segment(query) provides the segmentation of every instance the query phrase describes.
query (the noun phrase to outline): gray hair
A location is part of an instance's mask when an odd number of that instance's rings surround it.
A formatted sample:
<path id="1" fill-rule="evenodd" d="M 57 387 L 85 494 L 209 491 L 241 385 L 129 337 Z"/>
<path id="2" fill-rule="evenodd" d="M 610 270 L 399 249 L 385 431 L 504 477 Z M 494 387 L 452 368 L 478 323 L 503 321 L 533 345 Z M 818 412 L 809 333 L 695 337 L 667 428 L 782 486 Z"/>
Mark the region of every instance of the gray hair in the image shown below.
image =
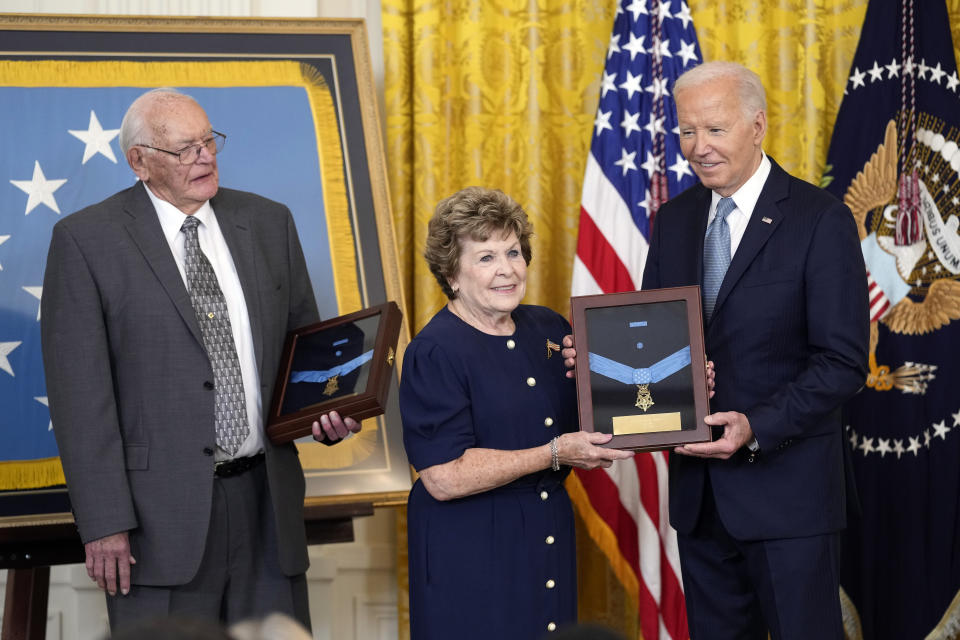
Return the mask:
<path id="1" fill-rule="evenodd" d="M 152 107 L 157 103 L 168 103 L 179 100 L 197 101 L 193 98 L 175 88 L 163 87 L 150 90 L 136 98 L 126 112 L 122 121 L 119 136 L 119 143 L 124 156 L 132 146 L 148 142 L 156 145 L 156 140 L 152 139 L 160 132 L 147 121 L 146 117 Z"/>
<path id="2" fill-rule="evenodd" d="M 738 63 L 726 61 L 710 61 L 697 66 L 683 73 L 675 81 L 673 91 L 675 96 L 680 91 L 695 88 L 709 82 L 724 78 L 731 78 L 737 83 L 738 95 L 743 113 L 746 118 L 751 119 L 760 111 L 766 111 L 767 106 L 765 90 L 759 76 L 754 72 Z"/>
<path id="3" fill-rule="evenodd" d="M 505 237 L 512 232 L 516 234 L 524 260 L 529 265 L 532 258 L 531 239 L 533 227 L 521 205 L 500 190 L 477 187 L 467 187 L 439 202 L 429 223 L 424 254 L 428 266 L 448 299 L 454 299 L 458 296 L 448 281 L 458 275 L 462 248 L 461 241 L 467 239 L 483 242 L 495 234 Z"/>

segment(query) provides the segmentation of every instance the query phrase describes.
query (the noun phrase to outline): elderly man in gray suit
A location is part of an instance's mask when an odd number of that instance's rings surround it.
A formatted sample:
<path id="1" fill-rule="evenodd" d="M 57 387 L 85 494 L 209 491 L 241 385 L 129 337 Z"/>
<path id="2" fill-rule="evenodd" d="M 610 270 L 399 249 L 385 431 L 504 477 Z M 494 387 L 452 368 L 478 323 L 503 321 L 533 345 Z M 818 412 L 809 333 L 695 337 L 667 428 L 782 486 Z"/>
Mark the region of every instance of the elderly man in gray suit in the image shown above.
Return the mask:
<path id="1" fill-rule="evenodd" d="M 63 219 L 54 227 L 46 268 L 42 306 L 42 344 L 51 414 L 78 529 L 85 545 L 87 574 L 106 592 L 110 625 L 115 630 L 134 621 L 177 614 L 233 621 L 278 610 L 310 625 L 305 574 L 308 563 L 303 515 L 304 479 L 294 444 L 274 445 L 265 436 L 262 416 L 269 405 L 286 332 L 319 319 L 304 259 L 291 214 L 285 206 L 252 194 L 219 188 L 216 156 L 226 137 L 213 130 L 204 110 L 191 98 L 172 89 L 158 89 L 140 96 L 130 107 L 121 125 L 120 144 L 139 181 L 132 187 Z M 330 413 L 312 426 L 315 439 L 332 443 L 361 428 L 356 421 Z"/>

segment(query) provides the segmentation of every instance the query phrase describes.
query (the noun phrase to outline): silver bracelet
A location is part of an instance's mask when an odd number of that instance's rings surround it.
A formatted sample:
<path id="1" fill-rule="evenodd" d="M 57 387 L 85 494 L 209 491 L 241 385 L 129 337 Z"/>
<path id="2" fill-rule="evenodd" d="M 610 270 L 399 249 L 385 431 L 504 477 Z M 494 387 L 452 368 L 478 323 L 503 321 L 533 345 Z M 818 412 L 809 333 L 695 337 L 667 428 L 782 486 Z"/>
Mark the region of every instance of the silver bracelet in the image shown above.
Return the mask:
<path id="1" fill-rule="evenodd" d="M 551 466 L 553 471 L 559 471 L 560 469 L 558 450 L 558 437 L 554 437 L 551 441 L 550 445 L 551 451 Z"/>

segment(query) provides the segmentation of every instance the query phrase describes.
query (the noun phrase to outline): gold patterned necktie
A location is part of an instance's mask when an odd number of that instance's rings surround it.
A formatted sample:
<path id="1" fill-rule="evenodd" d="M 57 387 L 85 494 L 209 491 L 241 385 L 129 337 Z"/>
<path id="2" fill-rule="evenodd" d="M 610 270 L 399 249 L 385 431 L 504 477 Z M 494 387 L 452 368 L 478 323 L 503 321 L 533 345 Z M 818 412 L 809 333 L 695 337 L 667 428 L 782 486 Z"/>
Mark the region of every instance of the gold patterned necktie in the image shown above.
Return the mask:
<path id="1" fill-rule="evenodd" d="M 214 373 L 215 395 L 215 424 L 217 445 L 232 455 L 237 451 L 249 433 L 249 427 L 242 376 L 226 302 L 211 264 L 199 246 L 197 227 L 201 222 L 191 215 L 186 217 L 181 229 L 185 235 L 185 270 L 189 293 L 207 353 Z"/>

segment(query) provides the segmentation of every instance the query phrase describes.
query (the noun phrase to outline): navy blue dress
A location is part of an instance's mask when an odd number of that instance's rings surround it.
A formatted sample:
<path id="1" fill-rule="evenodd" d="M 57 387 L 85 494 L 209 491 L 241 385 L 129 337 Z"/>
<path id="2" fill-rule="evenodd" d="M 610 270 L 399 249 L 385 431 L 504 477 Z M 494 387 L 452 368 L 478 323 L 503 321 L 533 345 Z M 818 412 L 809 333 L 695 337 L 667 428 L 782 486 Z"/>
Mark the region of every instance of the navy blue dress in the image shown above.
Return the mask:
<path id="1" fill-rule="evenodd" d="M 576 620 L 575 532 L 571 503 L 562 483 L 568 467 L 558 472 L 547 470 L 529 475 L 497 489 L 451 501 L 435 501 L 418 479 L 411 491 L 408 504 L 408 525 L 411 638 L 415 640 L 483 638 L 534 640 Z M 558 345 L 571 328 L 565 319 L 547 308 L 521 305 L 512 314 L 517 329 L 512 336 L 493 336 L 476 330 L 445 308 L 438 312 L 405 350 L 399 397 L 407 456 L 417 470 L 458 459 L 468 448 L 516 450 L 543 445 L 559 434 L 578 429 L 574 380 L 566 378 L 561 355 L 547 349 L 547 339 Z"/>

